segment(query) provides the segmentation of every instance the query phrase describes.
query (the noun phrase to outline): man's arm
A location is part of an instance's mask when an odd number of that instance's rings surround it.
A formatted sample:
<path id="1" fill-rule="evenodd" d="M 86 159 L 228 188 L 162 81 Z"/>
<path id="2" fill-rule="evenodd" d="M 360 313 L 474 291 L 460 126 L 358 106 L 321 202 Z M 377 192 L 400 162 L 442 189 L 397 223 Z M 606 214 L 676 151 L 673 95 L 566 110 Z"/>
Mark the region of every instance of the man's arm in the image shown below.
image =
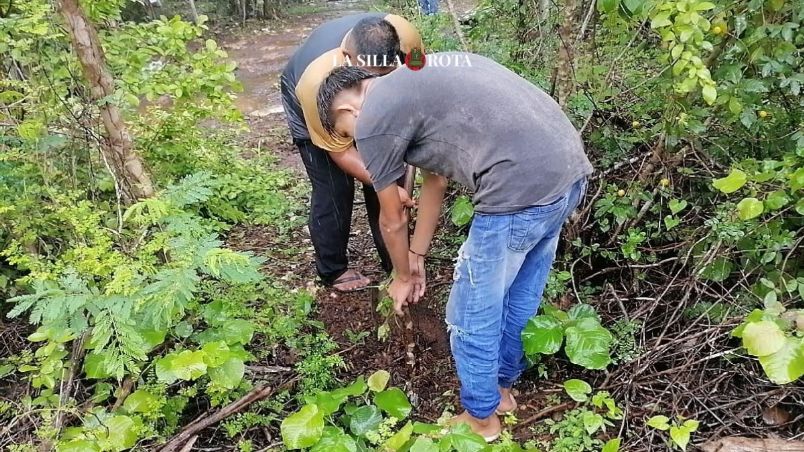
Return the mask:
<path id="1" fill-rule="evenodd" d="M 428 250 L 438 223 L 444 196 L 447 186 L 447 178 L 443 176 L 438 175 L 422 170 L 423 176 L 423 184 L 421 194 L 419 201 L 419 206 L 414 234 L 410 246 L 410 250 L 419 255 L 425 255 Z"/>
<path id="2" fill-rule="evenodd" d="M 359 180 L 364 184 L 371 185 L 371 178 L 357 150 L 353 145 L 343 152 L 328 152 L 329 155 L 339 168 L 340 168 L 347 174 Z"/>
<path id="3" fill-rule="evenodd" d="M 410 244 L 409 268 L 414 282 L 414 286 L 410 301 L 416 303 L 424 294 L 426 287 L 426 278 L 424 258 L 430 246 L 439 219 L 444 196 L 447 186 L 447 178 L 423 170 L 423 182 L 414 234 Z"/>
<path id="4" fill-rule="evenodd" d="M 388 289 L 389 294 L 394 301 L 394 308 L 398 315 L 402 315 L 402 308 L 406 306 L 413 289 L 413 283 L 410 272 L 408 255 L 409 251 L 408 240 L 408 219 L 396 184 L 393 184 L 377 192 L 380 205 L 380 215 L 379 222 L 384 242 L 390 256 L 394 269 L 393 279 Z"/>

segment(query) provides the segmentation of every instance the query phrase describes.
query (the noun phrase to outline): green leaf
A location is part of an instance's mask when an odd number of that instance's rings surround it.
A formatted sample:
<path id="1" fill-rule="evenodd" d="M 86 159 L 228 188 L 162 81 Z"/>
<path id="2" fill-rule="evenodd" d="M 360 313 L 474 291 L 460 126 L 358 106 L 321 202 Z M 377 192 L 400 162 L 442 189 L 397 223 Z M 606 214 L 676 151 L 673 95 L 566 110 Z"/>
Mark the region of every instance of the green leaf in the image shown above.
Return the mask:
<path id="1" fill-rule="evenodd" d="M 323 434 L 320 440 L 311 448 L 311 452 L 358 452 L 358 446 L 352 437 L 344 433 L 340 428 L 330 426 L 326 426 L 324 430 Z"/>
<path id="2" fill-rule="evenodd" d="M 213 341 L 203 345 L 201 349 L 204 354 L 204 362 L 210 367 L 216 367 L 221 365 L 229 359 L 230 355 L 228 346 L 225 341 Z"/>
<path id="3" fill-rule="evenodd" d="M 596 319 L 599 323 L 600 318 L 594 308 L 590 305 L 582 303 L 573 306 L 568 312 L 568 319 L 573 320 L 588 318 Z"/>
<path id="4" fill-rule="evenodd" d="M 187 350 L 177 353 L 171 353 L 156 361 L 155 366 L 156 374 L 159 381 L 170 384 L 178 380 L 193 380 L 205 374 L 207 370 L 207 366 L 204 362 L 205 354 L 201 351 L 192 351 Z"/>
<path id="5" fill-rule="evenodd" d="M 390 415 L 400 420 L 406 418 L 410 413 L 412 409 L 410 402 L 404 392 L 398 388 L 390 388 L 390 389 L 377 393 L 374 398 L 374 403 L 381 409 Z"/>
<path id="6" fill-rule="evenodd" d="M 666 230 L 671 230 L 680 224 L 680 219 L 677 218 L 671 215 L 668 215 L 664 217 L 664 222 Z"/>
<path id="7" fill-rule="evenodd" d="M 613 339 L 611 334 L 594 319 L 587 318 L 580 320 L 573 326 L 567 328 L 565 332 L 566 336 L 566 344 L 565 351 L 571 362 L 589 369 L 603 369 L 611 362 L 610 351 L 610 346 Z"/>
<path id="8" fill-rule="evenodd" d="M 451 450 L 449 449 L 443 449 L 445 443 L 452 446 L 453 450 L 464 452 L 479 452 L 485 450 L 487 447 L 487 443 L 483 437 L 473 432 L 469 426 L 465 423 L 460 423 L 452 428 L 449 434 L 446 435 L 442 440 L 442 450 Z"/>
<path id="9" fill-rule="evenodd" d="M 742 332 L 743 345 L 749 354 L 760 357 L 772 354 L 780 350 L 785 344 L 786 337 L 784 333 L 776 323 L 771 321 L 763 320 L 763 321 L 748 323 Z"/>
<path id="10" fill-rule="evenodd" d="M 208 372 L 211 381 L 221 387 L 228 389 L 234 389 L 238 387 L 244 375 L 245 365 L 241 359 L 234 357 L 230 358 L 219 367 L 210 368 Z"/>
<path id="11" fill-rule="evenodd" d="M 668 206 L 672 214 L 676 214 L 680 212 L 685 209 L 688 205 L 686 200 L 673 199 L 669 201 Z"/>
<path id="12" fill-rule="evenodd" d="M 563 339 L 564 334 L 562 324 L 558 320 L 551 316 L 543 315 L 538 315 L 531 318 L 528 322 L 522 333 L 522 339 L 525 352 L 530 356 L 538 354 L 554 354 L 560 349 Z"/>
<path id="13" fill-rule="evenodd" d="M 633 15 L 635 14 L 639 14 L 642 10 L 646 0 L 623 0 L 623 4 L 628 11 Z"/>
<path id="14" fill-rule="evenodd" d="M 390 379 L 390 373 L 385 370 L 378 370 L 369 377 L 368 382 L 368 387 L 371 391 L 376 392 L 383 391 L 386 387 Z"/>
<path id="15" fill-rule="evenodd" d="M 747 177 L 746 173 L 738 169 L 732 169 L 729 175 L 723 178 L 714 180 L 712 184 L 714 188 L 715 188 L 726 194 L 729 194 L 734 192 L 741 188 L 747 181 Z"/>
<path id="16" fill-rule="evenodd" d="M 717 98 L 717 91 L 714 85 L 707 84 L 703 86 L 702 90 L 702 94 L 704 99 L 709 105 L 713 105 Z"/>
<path id="17" fill-rule="evenodd" d="M 690 439 L 690 432 L 683 428 L 678 427 L 674 425 L 670 427 L 670 435 L 672 442 L 680 448 L 685 451 Z"/>
<path id="18" fill-rule="evenodd" d="M 666 431 L 670 428 L 669 419 L 667 416 L 661 415 L 657 415 L 652 417 L 647 421 L 647 425 L 651 427 L 662 431 Z"/>
<path id="19" fill-rule="evenodd" d="M 323 415 L 315 405 L 306 405 L 297 412 L 284 419 L 280 428 L 284 445 L 289 449 L 300 449 L 313 446 L 319 441 L 322 436 L 324 428 L 324 422 Z"/>
<path id="20" fill-rule="evenodd" d="M 571 379 L 564 382 L 563 386 L 568 395 L 574 400 L 578 402 L 583 402 L 588 400 L 588 396 L 592 391 L 591 386 L 586 382 L 582 380 L 578 379 Z"/>
<path id="21" fill-rule="evenodd" d="M 424 436 L 419 436 L 416 440 L 412 445 L 409 452 L 439 452 L 439 448 L 435 444 L 432 439 Z"/>
<path id="22" fill-rule="evenodd" d="M 683 422 L 683 428 L 690 432 L 696 432 L 699 427 L 700 423 L 698 420 L 692 419 L 688 419 Z"/>
<path id="23" fill-rule="evenodd" d="M 619 438 L 614 438 L 606 442 L 601 450 L 601 452 L 619 452 L 621 443 L 621 438 L 617 437 Z"/>
<path id="24" fill-rule="evenodd" d="M 246 345 L 251 341 L 254 331 L 254 324 L 249 321 L 241 319 L 232 319 L 224 322 L 222 326 L 222 335 L 227 344 L 231 345 L 236 344 Z"/>
<path id="25" fill-rule="evenodd" d="M 759 360 L 766 374 L 771 381 L 777 384 L 786 384 L 797 380 L 804 375 L 804 338 L 796 337 L 788 337 L 783 347 L 774 353 L 766 356 L 760 357 Z"/>
<path id="26" fill-rule="evenodd" d="M 84 369 L 88 378 L 101 379 L 112 377 L 114 366 L 111 366 L 113 358 L 111 357 L 109 352 L 99 352 L 101 353 L 89 352 L 84 361 Z"/>
<path id="27" fill-rule="evenodd" d="M 147 391 L 141 389 L 134 392 L 128 396 L 123 404 L 123 408 L 129 413 L 145 413 L 150 411 L 159 406 L 160 398 Z"/>
<path id="28" fill-rule="evenodd" d="M 383 450 L 388 451 L 396 451 L 402 448 L 410 439 L 412 435 L 413 431 L 413 424 L 409 421 L 405 426 L 388 439 L 383 445 Z"/>
<path id="29" fill-rule="evenodd" d="M 367 384 L 364 377 L 361 375 L 350 385 L 346 387 L 336 389 L 332 391 L 333 396 L 337 398 L 345 398 L 349 397 L 362 395 L 367 389 Z"/>
<path id="30" fill-rule="evenodd" d="M 350 431 L 355 435 L 362 436 L 369 432 L 377 429 L 382 422 L 382 416 L 379 409 L 373 405 L 364 405 L 355 410 L 352 414 L 350 419 L 349 426 Z"/>
<path id="31" fill-rule="evenodd" d="M 598 0 L 597 7 L 600 12 L 609 14 L 616 11 L 618 6 L 619 0 Z"/>
<path id="32" fill-rule="evenodd" d="M 107 419 L 102 423 L 102 427 L 97 435 L 98 443 L 104 451 L 120 451 L 131 448 L 137 443 L 139 430 L 141 422 L 137 422 L 134 418 L 122 415 L 118 415 Z"/>
<path id="33" fill-rule="evenodd" d="M 583 412 L 582 419 L 583 424 L 586 431 L 589 435 L 592 435 L 604 426 L 604 421 L 603 417 L 599 414 L 587 410 Z"/>
<path id="34" fill-rule="evenodd" d="M 57 452 L 100 452 L 101 450 L 99 445 L 94 441 L 87 440 L 83 439 L 77 439 L 79 440 L 74 440 L 64 443 L 59 444 L 57 448 Z"/>
<path id="35" fill-rule="evenodd" d="M 754 218 L 762 214 L 764 210 L 763 203 L 756 198 L 750 197 L 742 199 L 737 205 L 737 209 L 739 218 L 743 220 L 749 220 Z"/>
<path id="36" fill-rule="evenodd" d="M 721 282 L 728 278 L 733 268 L 731 261 L 723 257 L 719 257 L 715 259 L 708 265 L 702 269 L 701 274 L 702 277 L 710 281 Z"/>
<path id="37" fill-rule="evenodd" d="M 670 15 L 670 11 L 661 11 L 652 18 L 651 24 L 651 28 L 654 29 L 673 25 L 669 19 Z"/>
<path id="38" fill-rule="evenodd" d="M 459 196 L 453 205 L 451 213 L 451 220 L 455 226 L 461 227 L 470 223 L 474 212 L 474 208 L 470 200 L 467 196 Z"/>
<path id="39" fill-rule="evenodd" d="M 777 210 L 783 207 L 788 204 L 791 200 L 790 198 L 784 190 L 778 190 L 770 193 L 766 198 L 764 204 L 767 209 L 771 211 Z"/>

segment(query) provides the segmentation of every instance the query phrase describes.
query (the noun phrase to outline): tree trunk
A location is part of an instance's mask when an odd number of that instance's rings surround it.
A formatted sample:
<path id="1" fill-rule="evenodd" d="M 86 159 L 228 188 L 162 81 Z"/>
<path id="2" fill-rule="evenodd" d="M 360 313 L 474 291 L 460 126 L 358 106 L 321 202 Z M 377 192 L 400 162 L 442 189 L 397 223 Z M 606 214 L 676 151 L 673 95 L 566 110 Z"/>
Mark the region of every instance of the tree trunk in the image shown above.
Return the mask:
<path id="1" fill-rule="evenodd" d="M 98 103 L 101 117 L 106 133 L 105 142 L 101 146 L 101 154 L 114 179 L 119 197 L 123 203 L 130 204 L 153 195 L 154 189 L 149 175 L 141 158 L 133 149 L 132 141 L 117 106 L 102 99 L 114 94 L 114 82 L 105 62 L 105 57 L 94 26 L 90 23 L 76 0 L 57 0 L 58 9 L 64 20 L 76 54 L 82 67 L 84 76 L 89 86 L 92 100 Z"/>
<path id="2" fill-rule="evenodd" d="M 562 24 L 559 28 L 559 46 L 557 64 L 555 71 L 553 86 L 553 91 L 561 108 L 565 108 L 568 99 L 572 94 L 574 86 L 574 64 L 573 33 L 575 18 L 575 14 L 576 0 L 566 0 L 564 4 Z"/>
<path id="3" fill-rule="evenodd" d="M 196 8 L 195 1 L 193 0 L 189 0 L 189 3 L 194 23 L 198 24 L 199 20 L 198 13 Z"/>

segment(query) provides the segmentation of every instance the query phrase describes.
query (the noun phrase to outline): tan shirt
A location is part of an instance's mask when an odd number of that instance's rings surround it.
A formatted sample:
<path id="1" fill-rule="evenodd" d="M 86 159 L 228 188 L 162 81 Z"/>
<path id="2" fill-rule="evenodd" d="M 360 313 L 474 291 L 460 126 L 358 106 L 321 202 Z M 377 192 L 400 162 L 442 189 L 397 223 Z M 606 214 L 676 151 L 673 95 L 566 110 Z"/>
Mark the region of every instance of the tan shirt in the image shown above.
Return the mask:
<path id="1" fill-rule="evenodd" d="M 307 66 L 299 80 L 295 92 L 303 111 L 305 121 L 312 142 L 317 146 L 331 152 L 342 152 L 353 146 L 353 140 L 349 138 L 331 136 L 324 128 L 318 112 L 317 103 L 317 96 L 320 85 L 334 68 L 343 65 L 345 59 L 343 54 L 342 43 L 340 47 L 331 50 L 323 54 Z M 396 30 L 400 40 L 400 50 L 406 54 L 415 48 L 424 49 L 420 34 L 412 24 L 400 16 L 389 14 L 383 18 L 393 25 Z"/>

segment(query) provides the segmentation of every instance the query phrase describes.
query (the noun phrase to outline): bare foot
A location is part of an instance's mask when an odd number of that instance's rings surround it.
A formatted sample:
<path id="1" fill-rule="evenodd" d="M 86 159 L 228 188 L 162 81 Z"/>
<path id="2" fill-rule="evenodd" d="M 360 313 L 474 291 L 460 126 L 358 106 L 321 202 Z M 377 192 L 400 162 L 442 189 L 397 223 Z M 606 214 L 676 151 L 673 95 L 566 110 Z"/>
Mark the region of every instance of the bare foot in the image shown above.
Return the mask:
<path id="1" fill-rule="evenodd" d="M 501 435 L 502 427 L 498 417 L 494 414 L 484 419 L 479 419 L 472 416 L 467 412 L 465 411 L 459 415 L 452 418 L 449 422 L 450 425 L 457 425 L 465 422 L 471 429 L 475 433 L 483 437 L 488 442 L 493 442 Z"/>
<path id="2" fill-rule="evenodd" d="M 336 290 L 342 292 L 350 292 L 364 288 L 370 284 L 370 280 L 354 269 L 349 269 L 345 272 L 333 282 L 332 287 Z"/>
<path id="3" fill-rule="evenodd" d="M 510 388 L 506 388 L 500 387 L 499 390 L 501 397 L 501 401 L 496 410 L 497 415 L 502 415 L 512 413 L 516 410 L 518 406 L 516 401 L 512 393 Z"/>

